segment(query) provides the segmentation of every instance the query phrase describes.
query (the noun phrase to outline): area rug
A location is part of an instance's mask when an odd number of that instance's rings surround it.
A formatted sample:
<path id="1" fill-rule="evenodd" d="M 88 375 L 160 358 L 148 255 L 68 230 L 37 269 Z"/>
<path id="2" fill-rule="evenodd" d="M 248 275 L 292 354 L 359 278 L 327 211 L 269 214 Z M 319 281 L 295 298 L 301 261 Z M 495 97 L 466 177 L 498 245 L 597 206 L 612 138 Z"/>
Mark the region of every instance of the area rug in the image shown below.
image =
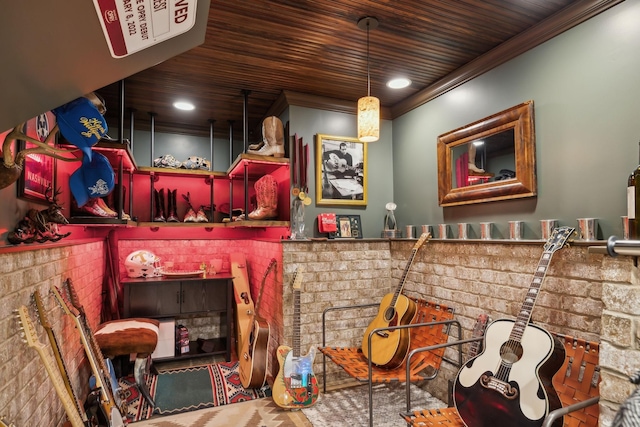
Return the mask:
<path id="1" fill-rule="evenodd" d="M 368 385 L 345 388 L 321 394 L 315 405 L 301 410 L 314 427 L 342 427 L 365 426 L 369 425 Z M 406 427 L 406 423 L 399 414 L 406 411 L 406 394 L 405 383 L 396 383 L 378 384 L 373 385 L 373 397 L 374 427 Z M 426 409 L 443 408 L 447 405 L 412 383 L 411 387 L 412 409 Z"/>
<path id="2" fill-rule="evenodd" d="M 124 378 L 119 381 L 128 402 L 128 421 L 133 422 L 148 419 L 154 414 L 167 415 L 253 400 L 264 397 L 270 396 L 270 389 L 266 387 L 261 389 L 246 389 L 242 387 L 239 376 L 237 362 L 225 362 L 215 364 L 165 371 L 155 375 L 149 375 L 147 379 L 148 388 L 156 404 L 155 412 L 150 406 L 146 400 L 141 397 L 136 387 L 133 386 L 133 378 Z"/>
<path id="3" fill-rule="evenodd" d="M 231 405 L 205 409 L 169 416 L 155 416 L 148 420 L 137 422 L 132 426 L 139 427 L 310 427 L 311 425 L 300 411 L 295 412 L 285 411 L 276 406 L 271 398 L 263 398 Z"/>

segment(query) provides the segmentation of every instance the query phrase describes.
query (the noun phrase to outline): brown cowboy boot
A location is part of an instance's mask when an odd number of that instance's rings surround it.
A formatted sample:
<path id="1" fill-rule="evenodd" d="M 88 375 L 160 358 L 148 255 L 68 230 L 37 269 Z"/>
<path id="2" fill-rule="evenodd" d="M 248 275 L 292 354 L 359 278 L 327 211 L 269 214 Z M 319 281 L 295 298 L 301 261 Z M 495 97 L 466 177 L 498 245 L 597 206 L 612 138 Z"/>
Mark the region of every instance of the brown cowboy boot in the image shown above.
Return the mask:
<path id="1" fill-rule="evenodd" d="M 260 148 L 252 150 L 250 146 L 246 153 L 267 156 L 271 156 L 279 158 L 284 157 L 285 152 L 284 147 L 284 128 L 281 120 L 275 116 L 270 116 L 265 119 L 262 124 L 263 144 L 261 147 L 258 143 L 252 146 Z"/>
<path id="2" fill-rule="evenodd" d="M 278 217 L 277 206 L 278 200 L 277 195 L 278 185 L 276 180 L 272 175 L 266 174 L 256 182 L 254 186 L 256 191 L 257 207 L 255 210 L 248 214 L 249 219 L 254 220 L 262 220 L 276 218 Z"/>

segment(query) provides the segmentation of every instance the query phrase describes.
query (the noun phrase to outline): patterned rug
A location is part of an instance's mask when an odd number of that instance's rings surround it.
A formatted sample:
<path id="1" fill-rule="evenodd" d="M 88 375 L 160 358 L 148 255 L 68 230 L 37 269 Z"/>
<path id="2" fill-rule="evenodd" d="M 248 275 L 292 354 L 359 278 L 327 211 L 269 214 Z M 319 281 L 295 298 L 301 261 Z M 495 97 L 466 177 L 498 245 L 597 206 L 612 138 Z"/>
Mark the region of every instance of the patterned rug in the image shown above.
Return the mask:
<path id="1" fill-rule="evenodd" d="M 142 398 L 136 387 L 133 387 L 133 377 L 121 378 L 119 382 L 124 391 L 128 404 L 128 421 L 133 422 L 148 419 L 154 414 L 168 415 L 252 400 L 264 397 L 270 396 L 270 389 L 266 387 L 261 389 L 246 389 L 242 387 L 239 376 L 237 362 L 223 362 L 223 363 L 165 371 L 157 375 L 149 375 L 146 382 L 156 405 L 155 413 L 146 400 Z"/>
<path id="2" fill-rule="evenodd" d="M 300 411 L 295 412 L 285 411 L 276 406 L 271 398 L 264 398 L 236 404 L 206 409 L 168 416 L 155 416 L 148 420 L 137 422 L 131 427 L 310 427 L 311 425 Z"/>
<path id="3" fill-rule="evenodd" d="M 369 425 L 368 388 L 367 384 L 354 387 L 349 387 L 321 394 L 315 405 L 301 410 L 314 427 L 342 427 L 365 426 Z M 405 398 L 406 392 L 404 383 L 393 382 L 385 384 L 374 384 L 373 389 L 374 427 L 406 427 L 406 423 L 399 414 L 406 411 L 406 402 Z M 448 405 L 412 383 L 411 387 L 412 409 L 426 409 L 443 408 Z"/>

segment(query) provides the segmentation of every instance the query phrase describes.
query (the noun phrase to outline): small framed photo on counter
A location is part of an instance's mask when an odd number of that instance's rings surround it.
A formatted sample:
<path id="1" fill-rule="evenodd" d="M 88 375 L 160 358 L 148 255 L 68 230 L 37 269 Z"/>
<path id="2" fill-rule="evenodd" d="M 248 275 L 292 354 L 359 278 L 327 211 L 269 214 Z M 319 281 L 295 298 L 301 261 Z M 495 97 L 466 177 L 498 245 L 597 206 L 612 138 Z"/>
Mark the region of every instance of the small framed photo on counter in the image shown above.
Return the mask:
<path id="1" fill-rule="evenodd" d="M 360 215 L 336 215 L 337 230 L 335 238 L 341 238 L 362 239 L 362 231 L 361 220 Z"/>

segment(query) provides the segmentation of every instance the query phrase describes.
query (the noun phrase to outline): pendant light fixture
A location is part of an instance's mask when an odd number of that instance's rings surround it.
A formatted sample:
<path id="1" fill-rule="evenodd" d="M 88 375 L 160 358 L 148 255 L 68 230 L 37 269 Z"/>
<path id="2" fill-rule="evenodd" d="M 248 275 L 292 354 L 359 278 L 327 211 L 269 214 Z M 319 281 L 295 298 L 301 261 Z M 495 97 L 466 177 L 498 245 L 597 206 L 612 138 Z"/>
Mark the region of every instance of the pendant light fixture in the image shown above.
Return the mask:
<path id="1" fill-rule="evenodd" d="M 358 140 L 364 142 L 374 142 L 379 139 L 380 121 L 380 102 L 378 98 L 371 96 L 370 72 L 369 57 L 369 31 L 378 27 L 379 21 L 373 17 L 364 17 L 359 19 L 357 24 L 360 29 L 367 31 L 367 96 L 363 97 L 358 100 L 357 113 L 357 124 Z"/>

